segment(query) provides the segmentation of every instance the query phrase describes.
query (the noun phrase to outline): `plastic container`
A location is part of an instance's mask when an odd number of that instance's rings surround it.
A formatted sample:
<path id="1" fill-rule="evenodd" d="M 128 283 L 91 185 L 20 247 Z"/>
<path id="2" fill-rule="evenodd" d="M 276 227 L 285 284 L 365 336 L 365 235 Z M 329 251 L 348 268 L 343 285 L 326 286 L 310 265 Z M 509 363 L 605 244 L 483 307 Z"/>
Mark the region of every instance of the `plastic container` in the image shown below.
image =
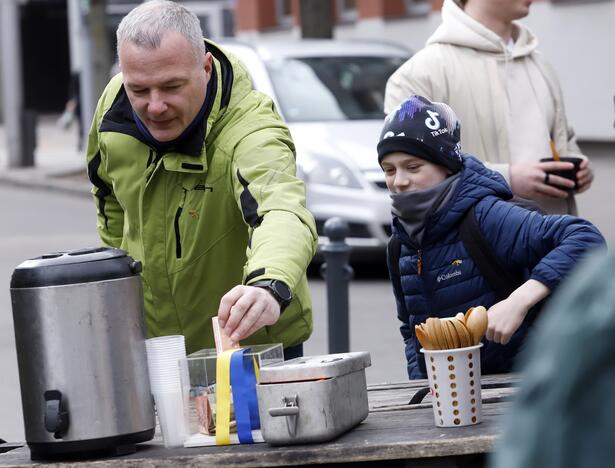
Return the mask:
<path id="1" fill-rule="evenodd" d="M 187 356 L 181 365 L 187 370 L 180 373 L 183 379 L 189 379 L 188 383 L 182 382 L 182 387 L 189 390 L 187 418 L 188 439 L 194 439 L 200 441 L 199 445 L 215 445 L 215 434 L 214 430 L 215 424 L 216 406 L 215 393 L 217 354 L 214 348 L 201 350 Z M 254 345 L 249 347 L 251 351 L 245 354 L 254 357 L 259 368 L 261 369 L 272 364 L 284 362 L 283 344 L 274 344 Z M 205 437 L 194 438 L 195 434 L 211 435 L 211 441 Z M 231 413 L 231 420 L 234 419 Z"/>

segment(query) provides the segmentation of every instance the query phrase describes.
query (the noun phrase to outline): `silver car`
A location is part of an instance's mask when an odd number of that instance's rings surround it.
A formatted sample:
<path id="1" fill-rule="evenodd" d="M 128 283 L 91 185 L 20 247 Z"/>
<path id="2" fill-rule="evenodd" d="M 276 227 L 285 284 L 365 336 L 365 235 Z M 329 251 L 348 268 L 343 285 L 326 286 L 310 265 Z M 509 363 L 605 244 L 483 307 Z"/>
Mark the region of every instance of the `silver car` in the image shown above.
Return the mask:
<path id="1" fill-rule="evenodd" d="M 407 49 L 389 44 L 369 41 L 305 40 L 301 41 L 249 43 L 221 42 L 221 46 L 242 60 L 249 70 L 255 89 L 271 95 L 278 110 L 287 123 L 296 145 L 298 173 L 306 183 L 308 207 L 315 217 L 321 244 L 327 242 L 323 227 L 328 218 L 336 216 L 347 220 L 350 229 L 347 241 L 353 248 L 353 259 L 369 259 L 374 253 L 381 256 L 390 234 L 390 198 L 384 182 L 384 177 L 377 161 L 376 146 L 383 121 L 383 105 L 385 85 L 388 78 L 410 55 Z"/>

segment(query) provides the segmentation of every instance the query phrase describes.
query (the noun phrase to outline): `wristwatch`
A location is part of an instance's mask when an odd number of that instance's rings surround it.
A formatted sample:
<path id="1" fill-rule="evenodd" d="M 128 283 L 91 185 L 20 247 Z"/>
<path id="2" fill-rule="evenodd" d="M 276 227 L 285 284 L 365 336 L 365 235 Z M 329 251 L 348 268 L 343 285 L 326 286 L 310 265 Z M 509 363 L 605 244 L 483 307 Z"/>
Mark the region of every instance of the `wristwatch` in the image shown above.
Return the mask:
<path id="1" fill-rule="evenodd" d="M 249 286 L 259 287 L 265 289 L 270 292 L 280 305 L 280 313 L 282 313 L 287 306 L 291 303 L 293 296 L 291 289 L 283 281 L 274 279 L 270 279 L 266 280 L 262 280 L 249 284 Z"/>

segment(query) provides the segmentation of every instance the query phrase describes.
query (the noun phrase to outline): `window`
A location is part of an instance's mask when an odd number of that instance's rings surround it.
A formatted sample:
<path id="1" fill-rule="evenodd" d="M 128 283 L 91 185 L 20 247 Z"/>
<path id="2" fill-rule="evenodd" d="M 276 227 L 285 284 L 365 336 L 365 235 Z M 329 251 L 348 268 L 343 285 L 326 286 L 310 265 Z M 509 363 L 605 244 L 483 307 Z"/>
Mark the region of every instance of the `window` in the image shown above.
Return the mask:
<path id="1" fill-rule="evenodd" d="M 336 0 L 336 4 L 339 22 L 355 22 L 358 18 L 358 13 L 356 5 L 356 0 Z"/>
<path id="2" fill-rule="evenodd" d="M 424 16 L 428 15 L 431 11 L 431 0 L 405 0 L 406 11 L 409 16 Z"/>
<path id="3" fill-rule="evenodd" d="M 289 122 L 328 121 L 382 119 L 385 87 L 389 76 L 407 59 L 403 57 L 327 56 L 329 57 L 303 57 L 272 60 L 266 64 L 271 79 L 284 117 Z"/>
<path id="4" fill-rule="evenodd" d="M 277 22 L 280 27 L 289 28 L 293 26 L 293 21 L 292 0 L 277 0 L 276 8 L 277 16 Z"/>

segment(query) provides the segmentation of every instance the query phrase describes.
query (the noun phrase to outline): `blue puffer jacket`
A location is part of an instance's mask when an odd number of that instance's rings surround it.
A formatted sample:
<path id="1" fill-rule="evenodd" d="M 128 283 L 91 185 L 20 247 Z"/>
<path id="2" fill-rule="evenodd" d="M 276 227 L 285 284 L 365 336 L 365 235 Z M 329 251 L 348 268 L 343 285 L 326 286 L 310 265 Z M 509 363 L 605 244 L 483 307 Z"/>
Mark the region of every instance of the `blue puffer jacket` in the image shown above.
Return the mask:
<path id="1" fill-rule="evenodd" d="M 413 245 L 397 218 L 393 218 L 393 234 L 401 240 L 399 267 L 402 291 L 395 291 L 398 307 L 398 316 L 402 322 L 401 331 L 405 342 L 409 378 L 426 378 L 425 366 L 418 341 L 414 335 L 414 326 L 423 322 L 430 316 L 441 317 L 452 316 L 474 306 L 482 305 L 488 308 L 496 302 L 496 294 L 488 285 L 464 247 L 459 234 L 460 224 L 467 210 L 474 206 L 477 222 L 485 239 L 489 242 L 500 264 L 515 272 L 527 272 L 526 276 L 544 284 L 552 291 L 589 249 L 605 245 L 605 241 L 597 229 L 587 221 L 567 215 L 541 215 L 505 201 L 513 197 L 510 189 L 502 177 L 471 156 L 465 155 L 459 182 L 451 199 L 426 221 L 422 245 Z M 486 341 L 481 353 L 483 374 L 508 372 L 528 330 L 530 315 L 506 346 Z M 405 309 L 399 305 L 404 300 Z"/>

